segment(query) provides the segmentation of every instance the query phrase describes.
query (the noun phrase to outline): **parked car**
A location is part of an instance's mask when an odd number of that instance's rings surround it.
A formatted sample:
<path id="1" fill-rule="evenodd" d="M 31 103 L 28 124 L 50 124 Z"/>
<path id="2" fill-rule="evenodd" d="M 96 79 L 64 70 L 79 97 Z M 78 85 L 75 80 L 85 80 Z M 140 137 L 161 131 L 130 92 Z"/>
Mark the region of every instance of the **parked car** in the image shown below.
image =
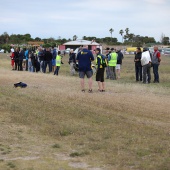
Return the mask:
<path id="1" fill-rule="evenodd" d="M 70 48 L 67 48 L 65 51 L 66 54 L 69 54 L 70 52 Z"/>
<path id="2" fill-rule="evenodd" d="M 170 55 L 170 48 L 165 48 L 164 51 L 164 55 Z"/>
<path id="3" fill-rule="evenodd" d="M 4 49 L 0 49 L 0 53 L 4 53 Z"/>

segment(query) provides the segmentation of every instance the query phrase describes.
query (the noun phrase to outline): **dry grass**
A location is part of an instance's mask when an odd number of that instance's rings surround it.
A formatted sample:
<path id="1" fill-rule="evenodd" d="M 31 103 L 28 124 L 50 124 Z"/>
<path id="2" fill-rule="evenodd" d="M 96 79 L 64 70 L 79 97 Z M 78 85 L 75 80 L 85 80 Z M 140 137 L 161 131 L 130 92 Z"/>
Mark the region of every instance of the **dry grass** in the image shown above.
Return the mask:
<path id="1" fill-rule="evenodd" d="M 67 170 L 76 169 L 99 170 L 145 169 L 154 170 L 166 170 L 170 169 L 170 113 L 169 105 L 170 97 L 170 56 L 163 57 L 163 61 L 160 70 L 161 84 L 155 84 L 145 85 L 134 82 L 134 65 L 132 56 L 126 56 L 123 62 L 121 77 L 120 81 L 106 81 L 106 93 L 97 93 L 97 84 L 94 80 L 94 94 L 81 93 L 78 76 L 70 77 L 66 57 L 65 63 L 61 69 L 58 77 L 51 74 L 33 73 L 26 72 L 10 71 L 10 60 L 4 55 L 0 54 L 1 61 L 0 70 L 0 132 L 0 169 L 33 170 Z M 24 89 L 17 88 L 13 88 L 13 84 L 20 81 L 27 83 L 28 87 Z"/>

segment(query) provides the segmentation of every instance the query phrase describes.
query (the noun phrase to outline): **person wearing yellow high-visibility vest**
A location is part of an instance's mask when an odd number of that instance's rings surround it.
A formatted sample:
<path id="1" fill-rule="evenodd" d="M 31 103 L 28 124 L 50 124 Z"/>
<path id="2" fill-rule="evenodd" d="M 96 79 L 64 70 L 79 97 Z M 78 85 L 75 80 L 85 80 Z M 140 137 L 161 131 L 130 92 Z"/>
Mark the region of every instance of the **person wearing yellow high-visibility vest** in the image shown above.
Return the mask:
<path id="1" fill-rule="evenodd" d="M 117 63 L 117 54 L 114 49 L 115 48 L 111 48 L 111 52 L 109 58 L 108 57 L 108 62 L 110 73 L 110 79 L 112 80 L 116 80 L 116 68 L 115 70 Z"/>
<path id="2" fill-rule="evenodd" d="M 54 71 L 54 75 L 57 75 L 58 77 L 59 70 L 62 63 L 62 58 L 61 53 L 62 52 L 58 51 L 58 55 L 56 57 L 56 70 Z"/>
<path id="3" fill-rule="evenodd" d="M 103 65 L 103 61 L 100 48 L 96 48 L 96 49 L 95 51 L 97 56 L 96 57 L 96 63 L 97 67 L 96 80 L 98 84 L 98 91 L 101 92 L 105 92 L 105 88 L 104 77 L 104 73 L 105 69 Z"/>

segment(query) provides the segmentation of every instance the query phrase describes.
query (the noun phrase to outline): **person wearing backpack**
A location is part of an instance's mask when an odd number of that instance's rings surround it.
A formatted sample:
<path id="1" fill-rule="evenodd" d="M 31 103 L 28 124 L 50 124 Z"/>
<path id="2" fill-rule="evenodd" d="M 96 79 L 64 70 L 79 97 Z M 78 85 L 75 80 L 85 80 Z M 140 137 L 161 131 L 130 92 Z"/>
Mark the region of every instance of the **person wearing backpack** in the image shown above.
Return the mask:
<path id="1" fill-rule="evenodd" d="M 100 48 L 96 48 L 96 49 L 95 51 L 97 56 L 96 57 L 96 63 L 97 67 L 96 80 L 98 83 L 98 91 L 101 92 L 105 92 L 105 89 L 104 76 L 105 67 L 107 67 L 107 62 L 106 57 L 101 54 L 101 52 Z"/>

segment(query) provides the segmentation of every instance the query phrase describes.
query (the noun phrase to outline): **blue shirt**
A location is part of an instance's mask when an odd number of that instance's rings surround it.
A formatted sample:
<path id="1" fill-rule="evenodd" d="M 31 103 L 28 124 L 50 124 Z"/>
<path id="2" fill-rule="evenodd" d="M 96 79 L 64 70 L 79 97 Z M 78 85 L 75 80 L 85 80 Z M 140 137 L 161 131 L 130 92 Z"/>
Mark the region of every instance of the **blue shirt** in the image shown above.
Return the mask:
<path id="1" fill-rule="evenodd" d="M 78 53 L 76 60 L 78 60 L 78 63 L 79 71 L 83 71 L 84 72 L 92 70 L 91 65 L 91 61 L 94 61 L 94 57 L 91 51 L 86 49 L 84 49 Z"/>
<path id="2" fill-rule="evenodd" d="M 25 52 L 25 56 L 26 60 L 28 60 L 28 56 L 29 52 L 27 49 Z"/>

